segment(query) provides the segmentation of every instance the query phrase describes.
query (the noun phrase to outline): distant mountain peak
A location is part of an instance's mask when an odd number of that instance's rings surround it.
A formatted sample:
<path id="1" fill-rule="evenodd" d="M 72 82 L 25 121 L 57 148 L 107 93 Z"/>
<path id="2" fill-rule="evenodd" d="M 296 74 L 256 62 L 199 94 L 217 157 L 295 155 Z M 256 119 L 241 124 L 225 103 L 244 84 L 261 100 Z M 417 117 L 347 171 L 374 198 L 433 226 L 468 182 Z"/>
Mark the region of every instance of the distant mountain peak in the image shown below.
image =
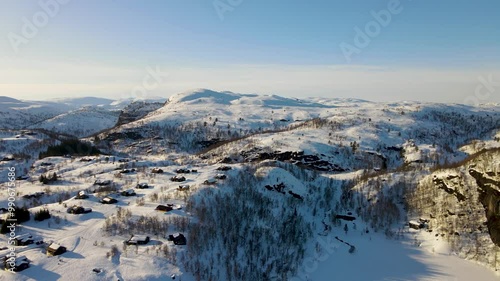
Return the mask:
<path id="1" fill-rule="evenodd" d="M 0 103 L 22 103 L 22 101 L 6 96 L 0 96 Z"/>
<path id="2" fill-rule="evenodd" d="M 90 97 L 84 97 L 66 98 L 62 98 L 54 99 L 53 101 L 60 103 L 66 104 L 77 108 L 85 106 L 109 106 L 113 101 L 113 100 L 105 98 L 95 97 L 88 96 Z"/>
<path id="3" fill-rule="evenodd" d="M 241 94 L 237 94 L 232 92 L 226 91 L 222 92 L 214 91 L 214 90 L 199 88 L 201 89 L 196 89 L 176 94 L 172 96 L 168 99 L 168 103 L 173 103 L 194 102 L 197 100 L 201 100 L 210 101 L 214 103 L 225 104 L 229 104 L 233 101 L 238 99 L 246 95 Z"/>

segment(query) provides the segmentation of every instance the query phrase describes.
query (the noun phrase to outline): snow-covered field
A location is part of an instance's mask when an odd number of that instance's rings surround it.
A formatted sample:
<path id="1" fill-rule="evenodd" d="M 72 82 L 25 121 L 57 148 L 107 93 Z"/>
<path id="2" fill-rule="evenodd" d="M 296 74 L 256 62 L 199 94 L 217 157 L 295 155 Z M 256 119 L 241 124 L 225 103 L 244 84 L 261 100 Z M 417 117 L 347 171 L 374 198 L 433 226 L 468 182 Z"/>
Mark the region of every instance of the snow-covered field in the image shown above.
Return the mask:
<path id="1" fill-rule="evenodd" d="M 431 251 L 440 246 L 433 243 L 431 237 L 420 237 L 423 242 L 420 247 L 416 246 L 411 239 L 395 241 L 389 240 L 382 235 L 361 235 L 359 232 L 347 235 L 339 235 L 340 238 L 356 245 L 357 251 L 353 254 L 348 254 L 348 247 L 338 242 L 333 244 L 339 248 L 333 248 L 333 253 L 324 261 L 309 262 L 304 265 L 304 276 L 308 276 L 310 280 L 365 280 L 388 281 L 396 280 L 457 281 L 478 280 L 491 281 L 500 279 L 500 275 L 472 262 L 461 259 L 444 250 L 440 253 Z M 309 280 L 305 277 L 300 276 L 298 280 Z"/>

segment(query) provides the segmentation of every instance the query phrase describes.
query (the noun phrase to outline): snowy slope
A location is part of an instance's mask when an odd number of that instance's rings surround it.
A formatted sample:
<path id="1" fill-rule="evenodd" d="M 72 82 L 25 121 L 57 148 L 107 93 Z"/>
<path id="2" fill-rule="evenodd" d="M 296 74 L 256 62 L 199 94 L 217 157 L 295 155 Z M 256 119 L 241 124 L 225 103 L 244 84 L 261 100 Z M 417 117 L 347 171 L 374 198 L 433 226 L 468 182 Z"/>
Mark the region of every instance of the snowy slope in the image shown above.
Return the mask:
<path id="1" fill-rule="evenodd" d="M 20 129 L 41 121 L 58 115 L 70 109 L 71 107 L 61 104 L 53 103 L 54 102 L 23 101 L 1 96 L 0 99 L 0 114 L 1 128 L 13 129 L 15 128 Z"/>
<path id="2" fill-rule="evenodd" d="M 171 123 L 180 122 L 184 123 L 201 122 L 213 123 L 217 119 L 217 125 L 234 125 L 236 129 L 255 129 L 259 127 L 268 127 L 274 124 L 282 125 L 279 120 L 284 119 L 292 122 L 296 119 L 309 119 L 317 116 L 317 109 L 327 107 L 320 104 L 276 96 L 266 96 L 246 94 L 240 94 L 229 92 L 217 92 L 205 89 L 199 89 L 174 95 L 169 98 L 163 107 L 150 114 L 141 120 L 141 123 L 162 123 L 166 122 Z M 290 112 L 286 112 L 287 108 L 290 108 Z M 135 125 L 131 124 L 127 128 Z"/>
<path id="3" fill-rule="evenodd" d="M 55 131 L 56 132 L 65 132 L 80 137 L 88 136 L 102 130 L 112 128 L 118 120 L 118 116 L 119 112 L 131 104 L 138 102 L 136 99 L 129 99 L 116 101 L 110 99 L 93 97 L 71 98 L 55 99 L 48 101 L 24 101 L 2 96 L 0 99 L 0 120 L 4 129 L 41 128 Z M 141 103 L 151 103 L 164 102 L 165 98 L 149 98 L 146 100 L 142 100 Z"/>
<path id="4" fill-rule="evenodd" d="M 41 122 L 31 125 L 30 128 L 40 128 L 62 133 L 70 134 L 79 137 L 85 137 L 101 131 L 105 129 L 112 128 L 118 121 L 119 112 L 115 111 L 111 111 L 89 106 L 58 115 L 52 118 L 44 120 Z"/>
<path id="5" fill-rule="evenodd" d="M 196 281 L 195 274 L 190 274 L 182 261 L 190 253 L 185 247 L 172 245 L 163 235 L 180 231 L 172 222 L 167 232 L 159 236 L 149 233 L 153 241 L 145 246 L 123 248 L 122 242 L 128 238 L 128 234 L 107 235 L 102 232 L 106 218 L 116 217 L 118 207 L 131 212 L 133 219 L 138 219 L 141 215 L 158 218 L 191 217 L 191 213 L 183 209 L 166 214 L 155 212 L 154 207 L 159 204 L 172 203 L 186 207 L 186 203 L 181 199 L 184 194 L 176 190 L 178 184 L 168 180 L 181 165 L 150 157 L 127 163 L 128 167 L 138 167 L 138 172 L 118 177 L 115 168 L 122 164 L 119 157 L 107 159 L 104 155 L 87 162 L 84 158 L 70 159 L 52 157 L 38 161 L 31 172 L 31 178 L 36 179 L 39 174 L 57 171 L 62 180 L 47 187 L 35 181 L 17 181 L 19 194 L 18 204 L 45 204 L 54 217 L 48 221 L 38 222 L 30 221 L 19 228 L 19 234 L 29 233 L 42 238 L 46 242 L 55 241 L 67 247 L 69 251 L 59 257 L 47 257 L 41 248 L 25 249 L 21 247 L 17 250 L 32 261 L 30 268 L 17 274 L 0 272 L 2 280 L 103 280 L 164 280 L 174 274 L 183 281 Z M 437 248 L 437 244 L 418 246 L 413 239 L 415 232 L 405 230 L 398 239 L 388 239 L 381 233 L 377 233 L 360 219 L 348 223 L 348 231 L 344 232 L 343 225 L 335 226 L 326 234 L 320 234 L 323 209 L 313 216 L 314 205 L 319 206 L 315 200 L 323 193 L 307 195 L 310 184 L 300 173 L 295 175 L 282 168 L 274 167 L 264 164 L 254 172 L 260 179 L 258 192 L 272 199 L 277 205 L 269 211 L 279 217 L 281 206 L 285 206 L 287 201 L 294 202 L 292 197 L 262 188 L 266 184 L 286 183 L 286 189 L 311 199 L 308 203 L 295 205 L 304 218 L 314 226 L 313 237 L 308 241 L 303 263 L 299 265 L 298 272 L 288 280 L 490 280 L 498 280 L 494 272 L 452 255 L 445 247 Z M 137 190 L 138 197 L 127 197 L 112 195 L 119 200 L 117 205 L 103 205 L 96 201 L 105 195 L 97 193 L 91 194 L 89 199 L 79 200 L 72 198 L 79 190 L 91 188 L 96 179 L 110 179 L 119 190 L 133 188 L 137 182 L 148 182 L 153 188 Z M 202 181 L 215 176 L 218 165 L 211 166 L 203 165 L 194 166 L 188 165 L 190 169 L 196 168 L 198 172 L 186 175 L 193 196 L 207 192 L 221 192 L 231 194 L 231 180 L 226 184 L 222 181 L 215 186 L 205 186 Z M 79 205 L 92 208 L 93 213 L 77 215 L 65 214 L 65 206 L 56 202 L 61 198 L 66 206 Z M 23 199 L 21 196 L 41 190 L 47 192 L 39 201 Z M 105 254 L 111 250 L 112 245 L 117 245 L 120 255 L 107 259 Z M 243 166 L 232 165 L 232 170 L 225 172 L 230 178 L 235 177 Z M 176 257 L 165 257 L 163 250 L 156 251 L 165 244 Z M 327 189 L 323 176 L 318 175 L 313 183 Z M 161 167 L 166 173 L 154 175 L 148 173 L 152 167 Z M 334 237 L 356 246 L 356 252 L 348 253 L 349 247 Z M 41 162 L 51 162 L 53 166 L 44 168 Z M 419 241 L 432 241 L 432 238 L 418 237 Z M 103 271 L 97 274 L 92 272 L 95 267 Z M 1 237 L 0 244 L 6 244 L 6 237 Z M 152 199 L 155 193 L 160 195 L 160 199 Z M 218 251 L 213 252 L 204 253 L 216 256 Z M 139 198 L 144 198 L 145 202 L 141 204 Z M 5 198 L 0 203 L 6 205 Z M 35 206 L 32 211 L 41 208 Z M 222 278 L 218 280 L 236 280 Z"/>
<path id="6" fill-rule="evenodd" d="M 67 98 L 54 99 L 51 101 L 58 103 L 67 105 L 74 109 L 78 109 L 84 107 L 88 107 L 90 106 L 113 111 L 117 110 L 121 110 L 132 103 L 137 102 L 144 102 L 153 103 L 159 102 L 164 103 L 167 98 L 149 96 L 146 98 L 130 98 L 115 100 L 105 98 L 95 97 L 89 97 Z"/>
<path id="7" fill-rule="evenodd" d="M 171 96 L 164 106 L 133 122 L 120 126 L 100 135 L 101 139 L 107 139 L 112 142 L 115 149 L 127 152 L 171 153 L 177 151 L 198 152 L 211 144 L 226 143 L 218 149 L 206 153 L 215 161 L 230 157 L 241 160 L 240 153 L 255 150 L 264 151 L 302 151 L 308 155 L 314 155 L 336 166 L 338 170 L 351 170 L 361 168 L 396 168 L 405 163 L 425 162 L 432 164 L 436 162 L 458 161 L 467 155 L 455 149 L 474 139 L 488 139 L 500 123 L 500 110 L 496 107 L 475 108 L 458 105 L 449 105 L 413 102 L 391 103 L 377 103 L 347 99 L 312 99 L 308 101 L 272 96 L 264 96 L 200 89 Z M 117 135 L 131 135 L 134 139 L 128 140 L 126 136 L 115 141 Z"/>
<path id="8" fill-rule="evenodd" d="M 104 98 L 92 97 L 81 97 L 77 98 L 67 98 L 53 99 L 52 101 L 60 104 L 64 104 L 72 108 L 77 109 L 83 107 L 95 106 L 107 109 L 113 109 L 112 106 L 114 100 Z"/>

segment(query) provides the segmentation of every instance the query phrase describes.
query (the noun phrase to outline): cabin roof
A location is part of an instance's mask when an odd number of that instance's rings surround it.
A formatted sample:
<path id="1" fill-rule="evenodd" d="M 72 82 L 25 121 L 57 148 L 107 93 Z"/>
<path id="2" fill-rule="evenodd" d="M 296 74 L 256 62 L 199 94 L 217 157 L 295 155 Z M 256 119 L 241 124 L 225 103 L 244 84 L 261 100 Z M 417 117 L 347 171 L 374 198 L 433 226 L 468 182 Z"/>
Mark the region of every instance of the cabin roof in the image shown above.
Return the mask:
<path id="1" fill-rule="evenodd" d="M 48 248 L 51 250 L 57 251 L 60 247 L 61 249 L 61 245 L 55 243 L 51 243 L 53 244 L 50 244 Z"/>
<path id="2" fill-rule="evenodd" d="M 135 235 L 128 241 L 146 241 L 148 237 L 147 235 Z"/>
<path id="3" fill-rule="evenodd" d="M 15 266 L 17 267 L 24 263 L 28 261 L 27 257 L 23 255 L 24 256 L 19 256 L 15 258 Z"/>
<path id="4" fill-rule="evenodd" d="M 18 235 L 13 238 L 18 241 L 24 242 L 28 240 L 32 239 L 32 235 L 28 233 L 20 235 Z"/>

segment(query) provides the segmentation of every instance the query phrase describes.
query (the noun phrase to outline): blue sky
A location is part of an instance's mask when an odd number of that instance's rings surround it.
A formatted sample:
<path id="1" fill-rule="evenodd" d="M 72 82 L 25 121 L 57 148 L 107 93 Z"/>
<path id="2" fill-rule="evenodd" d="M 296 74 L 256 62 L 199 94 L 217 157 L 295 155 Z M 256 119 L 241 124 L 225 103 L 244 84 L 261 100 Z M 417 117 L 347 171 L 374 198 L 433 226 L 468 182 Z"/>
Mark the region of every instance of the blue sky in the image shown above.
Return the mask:
<path id="1" fill-rule="evenodd" d="M 12 37 L 23 36 L 24 18 L 33 23 L 35 15 L 45 12 L 40 3 L 58 3 L 57 0 L 23 1 L 10 0 L 0 2 L 0 35 L 0 94 L 20 98 L 43 99 L 62 96 L 103 96 L 117 98 L 133 95 L 133 90 L 148 73 L 146 69 L 157 67 L 170 74 L 158 86 L 147 91 L 148 96 L 165 96 L 194 88 L 206 88 L 300 97 L 312 96 L 353 97 L 374 100 L 405 100 L 412 99 L 443 102 L 461 102 L 474 93 L 480 77 L 492 76 L 494 81 L 500 81 L 499 69 L 500 55 L 500 2 L 493 0 L 468 1 L 462 0 L 432 1 L 400 0 L 398 6 L 400 12 L 392 15 L 390 21 L 371 37 L 369 43 L 347 59 L 339 46 L 343 42 L 355 47 L 356 26 L 362 30 L 374 20 L 373 12 L 389 11 L 388 6 L 396 0 L 352 1 L 317 0 L 313 1 L 293 0 L 146 0 L 142 1 L 96 0 L 65 0 L 68 4 L 57 4 L 58 10 L 32 37 L 13 48 Z M 482 101 L 499 101 L 498 91 Z M 215 7 L 231 7 L 221 15 Z"/>

